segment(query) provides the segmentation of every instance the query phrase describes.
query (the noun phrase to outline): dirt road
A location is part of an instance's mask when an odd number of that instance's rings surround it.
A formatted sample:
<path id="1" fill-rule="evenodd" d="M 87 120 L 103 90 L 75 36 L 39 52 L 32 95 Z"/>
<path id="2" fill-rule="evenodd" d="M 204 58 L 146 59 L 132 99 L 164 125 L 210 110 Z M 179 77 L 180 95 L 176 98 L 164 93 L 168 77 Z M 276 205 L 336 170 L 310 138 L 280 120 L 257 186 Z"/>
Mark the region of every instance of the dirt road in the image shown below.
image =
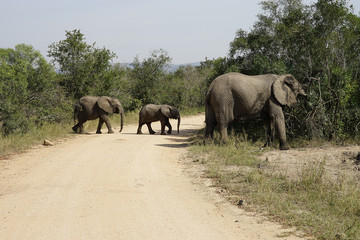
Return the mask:
<path id="1" fill-rule="evenodd" d="M 0 239 L 113 239 L 178 239 L 182 240 L 193 239 L 276 239 L 288 231 L 259 217 L 251 216 L 208 191 L 204 185 L 193 183 L 194 179 L 189 178 L 181 159 L 186 150 L 186 138 L 204 125 L 204 115 L 182 119 L 180 136 L 176 134 L 164 136 L 148 134 L 144 125 L 143 135 L 136 135 L 136 125 L 125 126 L 123 133 L 97 135 L 93 134 L 81 135 L 50 147 L 40 146 L 25 153 L 0 162 Z M 160 123 L 153 123 L 154 130 L 159 132 Z M 295 237 L 287 236 L 279 239 L 298 239 Z M 176 120 L 171 124 L 176 127 Z"/>

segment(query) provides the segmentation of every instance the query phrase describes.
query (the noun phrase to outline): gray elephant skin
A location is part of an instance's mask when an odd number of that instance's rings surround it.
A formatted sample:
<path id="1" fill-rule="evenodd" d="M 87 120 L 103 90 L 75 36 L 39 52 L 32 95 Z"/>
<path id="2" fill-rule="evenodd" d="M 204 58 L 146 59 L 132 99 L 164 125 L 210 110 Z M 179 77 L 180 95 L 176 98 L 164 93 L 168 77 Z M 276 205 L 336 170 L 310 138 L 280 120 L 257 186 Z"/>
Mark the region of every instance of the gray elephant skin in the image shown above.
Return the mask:
<path id="1" fill-rule="evenodd" d="M 114 113 L 120 114 L 121 120 L 120 133 L 123 129 L 124 113 L 123 108 L 119 100 L 115 98 L 113 98 L 106 96 L 85 96 L 81 98 L 77 102 L 74 107 L 74 121 L 77 117 L 78 123 L 72 128 L 75 133 L 80 129 L 80 133 L 84 133 L 84 129 L 83 125 L 86 121 L 90 120 L 94 120 L 99 118 L 99 121 L 96 133 L 100 135 L 104 121 L 108 129 L 108 133 L 113 133 L 110 121 L 109 114 Z"/>
<path id="2" fill-rule="evenodd" d="M 172 106 L 166 105 L 162 105 L 148 104 L 144 106 L 143 106 L 139 113 L 139 125 L 137 130 L 137 134 L 142 134 L 141 128 L 145 123 L 147 126 L 150 134 L 155 134 L 155 132 L 151 127 L 151 123 L 153 122 L 160 121 L 161 123 L 161 135 L 165 135 L 165 126 L 168 127 L 168 134 L 172 134 L 172 127 L 169 121 L 169 118 L 176 119 L 178 120 L 177 128 L 177 132 L 179 133 L 180 119 L 180 114 L 177 108 Z"/>
<path id="3" fill-rule="evenodd" d="M 205 137 L 213 137 L 214 128 L 218 124 L 220 132 L 221 140 L 225 142 L 228 138 L 227 131 L 228 124 L 234 120 L 263 119 L 266 131 L 266 146 L 271 144 L 276 133 L 280 141 L 280 150 L 286 150 L 290 148 L 286 140 L 286 136 L 285 121 L 282 106 L 292 106 L 298 102 L 297 97 L 306 95 L 299 82 L 291 75 L 274 75 L 270 74 L 266 75 L 262 75 L 250 76 L 239 73 L 227 73 L 216 78 L 210 85 L 206 94 L 205 113 L 206 130 Z"/>

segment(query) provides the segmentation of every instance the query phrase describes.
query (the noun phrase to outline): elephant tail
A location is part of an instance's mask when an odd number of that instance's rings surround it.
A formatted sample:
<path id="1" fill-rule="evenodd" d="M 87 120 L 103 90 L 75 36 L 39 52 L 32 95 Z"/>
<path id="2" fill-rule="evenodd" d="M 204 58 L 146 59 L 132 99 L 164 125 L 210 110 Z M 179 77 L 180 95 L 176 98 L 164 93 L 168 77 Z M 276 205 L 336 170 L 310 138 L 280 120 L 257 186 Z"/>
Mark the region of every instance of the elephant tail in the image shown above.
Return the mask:
<path id="1" fill-rule="evenodd" d="M 208 123 L 210 119 L 213 119 L 213 115 L 215 115 L 211 106 L 211 95 L 209 91 L 206 92 L 205 101 L 205 121 L 206 125 Z"/>
<path id="2" fill-rule="evenodd" d="M 211 95 L 209 91 L 206 93 L 205 104 L 205 121 L 206 127 L 205 136 L 206 138 L 210 136 L 212 137 L 213 135 L 214 128 L 216 125 L 216 118 L 215 113 L 213 107 L 211 103 Z"/>
<path id="3" fill-rule="evenodd" d="M 177 132 L 179 135 L 180 120 L 181 122 L 180 114 L 179 114 L 177 128 Z"/>
<path id="4" fill-rule="evenodd" d="M 74 123 L 76 123 L 77 117 L 79 112 L 82 111 L 82 107 L 79 102 L 75 104 L 74 107 Z"/>
<path id="5" fill-rule="evenodd" d="M 208 104 L 210 103 L 210 98 L 211 96 L 209 90 L 208 90 L 205 95 L 205 103 Z"/>

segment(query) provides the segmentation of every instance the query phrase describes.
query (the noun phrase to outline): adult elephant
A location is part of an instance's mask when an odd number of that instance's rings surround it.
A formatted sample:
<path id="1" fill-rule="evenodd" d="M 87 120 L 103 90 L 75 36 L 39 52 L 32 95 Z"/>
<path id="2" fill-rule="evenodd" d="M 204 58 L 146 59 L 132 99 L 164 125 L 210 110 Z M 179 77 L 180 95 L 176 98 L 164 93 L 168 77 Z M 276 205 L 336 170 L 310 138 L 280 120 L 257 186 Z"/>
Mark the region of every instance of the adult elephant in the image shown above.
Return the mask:
<path id="1" fill-rule="evenodd" d="M 263 75 L 249 76 L 238 73 L 227 73 L 216 78 L 211 84 L 206 94 L 206 117 L 205 115 L 206 128 L 205 137 L 213 136 L 214 127 L 218 125 L 220 130 L 221 140 L 226 141 L 228 137 L 227 132 L 227 128 L 229 123 L 236 119 L 243 120 L 260 118 L 264 120 L 266 132 L 266 145 L 270 145 L 276 131 L 280 144 L 280 149 L 285 150 L 290 149 L 286 139 L 285 121 L 282 106 L 293 106 L 297 101 L 297 95 L 307 96 L 305 92 L 298 81 L 291 75 Z"/>
<path id="2" fill-rule="evenodd" d="M 180 114 L 177 108 L 172 106 L 167 105 L 163 105 L 147 104 L 140 110 L 139 115 L 139 125 L 137 130 L 137 134 L 142 134 L 141 128 L 145 123 L 147 126 L 150 134 L 155 134 L 155 132 L 151 127 L 151 123 L 153 122 L 160 121 L 161 123 L 161 135 L 165 135 L 165 126 L 168 127 L 168 134 L 172 134 L 172 127 L 169 121 L 169 118 L 176 119 L 178 119 L 177 130 L 178 134 L 179 132 L 180 120 Z"/>
<path id="3" fill-rule="evenodd" d="M 99 121 L 96 133 L 100 134 L 103 123 L 105 123 L 108 129 L 108 133 L 113 133 L 113 132 L 108 114 L 112 113 L 116 113 L 121 115 L 121 120 L 120 133 L 123 129 L 124 113 L 123 108 L 119 100 L 117 99 L 106 96 L 85 96 L 81 98 L 77 102 L 74 107 L 74 122 L 77 117 L 78 123 L 72 128 L 75 133 L 77 132 L 78 128 L 80 128 L 80 133 L 84 132 L 83 124 L 88 120 L 94 120 L 99 118 Z"/>

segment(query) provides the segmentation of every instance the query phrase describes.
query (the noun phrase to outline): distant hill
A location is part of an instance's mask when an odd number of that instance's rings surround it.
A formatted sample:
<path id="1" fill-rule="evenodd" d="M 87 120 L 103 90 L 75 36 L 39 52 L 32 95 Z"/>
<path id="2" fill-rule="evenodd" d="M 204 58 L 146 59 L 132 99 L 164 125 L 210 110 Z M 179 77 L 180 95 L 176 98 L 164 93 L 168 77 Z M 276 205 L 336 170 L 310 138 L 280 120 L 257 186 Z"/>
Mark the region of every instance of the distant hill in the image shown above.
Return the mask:
<path id="1" fill-rule="evenodd" d="M 172 72 L 177 70 L 179 67 L 183 66 L 187 66 L 189 65 L 194 67 L 199 66 L 200 66 L 200 62 L 196 62 L 194 63 L 178 64 L 170 64 L 169 70 Z"/>
<path id="2" fill-rule="evenodd" d="M 182 66 L 187 66 L 189 65 L 194 67 L 196 66 L 200 66 L 200 62 L 194 62 L 196 63 L 192 63 L 178 64 L 170 64 L 168 70 L 171 72 L 173 72 L 180 68 Z M 120 63 L 121 66 L 129 68 L 132 68 L 131 63 Z"/>

